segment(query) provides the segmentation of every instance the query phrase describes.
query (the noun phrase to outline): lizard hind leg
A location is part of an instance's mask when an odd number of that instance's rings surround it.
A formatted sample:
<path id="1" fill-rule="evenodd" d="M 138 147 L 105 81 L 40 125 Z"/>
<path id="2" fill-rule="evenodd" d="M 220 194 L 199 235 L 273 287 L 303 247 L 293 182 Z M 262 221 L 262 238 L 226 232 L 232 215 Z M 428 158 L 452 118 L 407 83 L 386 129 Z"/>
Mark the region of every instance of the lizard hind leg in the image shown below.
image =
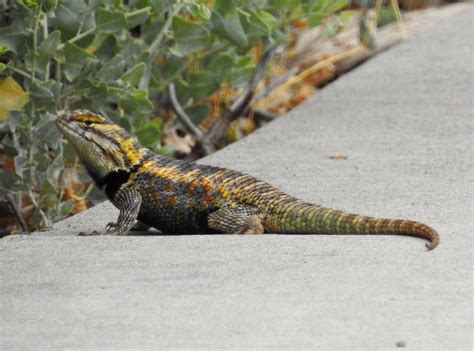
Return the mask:
<path id="1" fill-rule="evenodd" d="M 264 228 L 262 222 L 262 216 L 256 208 L 242 205 L 232 207 L 224 207 L 210 214 L 208 218 L 208 224 L 210 228 L 224 233 L 239 234 L 264 234 Z"/>

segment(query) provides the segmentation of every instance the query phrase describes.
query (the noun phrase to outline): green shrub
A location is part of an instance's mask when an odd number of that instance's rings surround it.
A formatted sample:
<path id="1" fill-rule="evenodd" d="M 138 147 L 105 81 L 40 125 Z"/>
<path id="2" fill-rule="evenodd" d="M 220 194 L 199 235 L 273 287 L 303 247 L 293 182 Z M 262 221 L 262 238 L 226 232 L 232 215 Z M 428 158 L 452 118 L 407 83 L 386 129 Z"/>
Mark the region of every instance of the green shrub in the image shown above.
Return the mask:
<path id="1" fill-rule="evenodd" d="M 306 1 L 282 0 L 265 1 L 217 0 L 213 1 L 121 0 L 31 0 L 17 1 L 13 0 L 0 2 L 0 82 L 0 99 L 4 99 L 4 111 L 0 110 L 0 154 L 0 202 L 8 194 L 13 195 L 19 208 L 33 207 L 32 214 L 27 220 L 32 229 L 45 228 L 75 211 L 73 202 L 90 191 L 90 180 L 84 173 L 69 145 L 63 145 L 59 133 L 52 123 L 58 114 L 66 110 L 85 108 L 104 114 L 137 136 L 143 144 L 160 152 L 160 140 L 163 134 L 161 119 L 149 117 L 155 108 L 151 101 L 172 82 L 176 85 L 178 96 L 182 105 L 189 111 L 201 111 L 195 115 L 201 119 L 209 108 L 202 100 L 216 91 L 224 81 L 230 86 L 237 88 L 245 84 L 255 65 L 250 49 L 258 43 L 264 46 L 284 40 L 290 28 L 290 18 L 303 17 L 313 26 L 346 5 L 347 1 L 320 0 Z M 75 185 L 75 196 L 71 196 L 71 184 Z"/>

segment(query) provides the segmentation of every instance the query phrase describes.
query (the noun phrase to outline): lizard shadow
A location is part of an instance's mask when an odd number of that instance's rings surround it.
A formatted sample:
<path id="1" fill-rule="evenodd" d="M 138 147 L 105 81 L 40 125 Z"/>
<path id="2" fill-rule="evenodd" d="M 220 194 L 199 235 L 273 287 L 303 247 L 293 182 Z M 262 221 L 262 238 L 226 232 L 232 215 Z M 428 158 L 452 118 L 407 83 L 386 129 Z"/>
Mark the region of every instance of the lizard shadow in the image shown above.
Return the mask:
<path id="1" fill-rule="evenodd" d="M 163 232 L 156 230 L 152 230 L 148 231 L 134 231 L 129 232 L 127 236 L 135 237 L 156 236 L 189 236 L 206 235 L 204 236 L 213 235 L 231 235 L 233 234 L 221 233 L 169 233 Z"/>

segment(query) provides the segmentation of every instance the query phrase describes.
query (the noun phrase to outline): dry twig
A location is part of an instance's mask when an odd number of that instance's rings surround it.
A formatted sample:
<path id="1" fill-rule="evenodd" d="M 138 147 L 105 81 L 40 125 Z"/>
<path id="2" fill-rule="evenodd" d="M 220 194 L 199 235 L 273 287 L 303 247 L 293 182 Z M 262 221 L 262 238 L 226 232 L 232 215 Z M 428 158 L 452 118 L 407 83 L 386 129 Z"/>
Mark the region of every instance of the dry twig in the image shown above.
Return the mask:
<path id="1" fill-rule="evenodd" d="M 255 93 L 258 82 L 262 79 L 265 67 L 274 52 L 275 47 L 271 47 L 264 53 L 251 76 L 243 93 L 237 98 L 224 115 L 217 119 L 217 121 L 210 127 L 208 132 L 205 135 L 192 121 L 180 104 L 176 94 L 174 83 L 169 84 L 168 90 L 170 97 L 171 103 L 176 113 L 178 118 L 186 129 L 190 133 L 197 139 L 200 147 L 196 148 L 195 152 L 189 158 L 196 158 L 200 156 L 208 155 L 216 150 L 216 145 L 223 136 L 233 121 L 246 112 Z"/>
<path id="2" fill-rule="evenodd" d="M 262 78 L 264 71 L 266 65 L 270 59 L 276 47 L 272 47 L 263 54 L 252 75 L 248 82 L 247 87 L 244 91 L 231 106 L 225 115 L 218 119 L 216 123 L 211 128 L 203 139 L 213 144 L 214 144 L 220 140 L 231 123 L 237 118 L 246 112 L 253 97 L 258 83 Z"/>
<path id="3" fill-rule="evenodd" d="M 201 140 L 204 138 L 204 134 L 191 120 L 180 104 L 177 98 L 176 94 L 175 85 L 174 83 L 170 83 L 168 89 L 169 94 L 172 105 L 179 119 L 188 132 L 195 136 L 197 140 Z"/>

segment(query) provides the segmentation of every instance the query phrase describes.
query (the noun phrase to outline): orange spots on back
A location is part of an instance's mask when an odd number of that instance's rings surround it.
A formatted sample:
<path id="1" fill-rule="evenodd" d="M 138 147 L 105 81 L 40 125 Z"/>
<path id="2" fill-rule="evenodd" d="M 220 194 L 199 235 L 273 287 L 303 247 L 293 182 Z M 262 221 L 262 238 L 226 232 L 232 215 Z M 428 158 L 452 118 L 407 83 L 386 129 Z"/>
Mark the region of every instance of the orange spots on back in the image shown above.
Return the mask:
<path id="1" fill-rule="evenodd" d="M 173 195 L 174 196 L 170 196 L 167 201 L 167 206 L 170 208 L 174 207 L 176 205 L 177 201 L 176 197 Z"/>
<path id="2" fill-rule="evenodd" d="M 206 192 L 209 192 L 212 188 L 212 183 L 208 180 L 210 179 L 205 178 L 201 178 L 200 181 L 201 184 Z"/>
<path id="3" fill-rule="evenodd" d="M 189 191 L 193 191 L 196 187 L 197 185 L 195 181 L 192 181 L 188 183 L 188 187 Z"/>
<path id="4" fill-rule="evenodd" d="M 140 168 L 140 170 L 146 171 L 152 174 L 153 176 L 169 180 L 174 180 L 175 177 L 178 172 L 177 173 L 176 168 L 175 166 L 167 167 L 161 167 L 157 165 L 155 160 L 150 160 L 143 163 L 143 164 Z"/>

